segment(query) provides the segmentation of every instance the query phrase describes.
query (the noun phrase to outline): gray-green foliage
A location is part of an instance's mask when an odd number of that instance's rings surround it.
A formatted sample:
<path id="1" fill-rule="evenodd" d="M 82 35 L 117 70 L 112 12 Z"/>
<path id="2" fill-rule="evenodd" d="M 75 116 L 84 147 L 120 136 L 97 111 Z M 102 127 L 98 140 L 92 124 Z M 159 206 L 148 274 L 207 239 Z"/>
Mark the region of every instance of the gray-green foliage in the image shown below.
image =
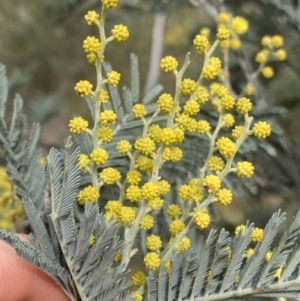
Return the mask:
<path id="1" fill-rule="evenodd" d="M 97 203 L 86 203 L 84 207 L 78 204 L 76 198 L 80 185 L 90 183 L 89 177 L 82 175 L 77 166 L 78 153 L 91 151 L 91 146 L 84 135 L 68 138 L 64 150 L 50 149 L 47 167 L 44 171 L 39 164 L 40 155 L 37 146 L 39 125 L 35 125 L 28 140 L 25 135 L 26 119 L 22 111 L 22 99 L 16 96 L 13 117 L 9 130 L 4 120 L 4 115 L 7 98 L 7 81 L 4 68 L 1 64 L 0 71 L 0 146 L 7 161 L 7 169 L 17 188 L 16 192 L 22 199 L 22 203 L 32 231 L 29 237 L 30 244 L 23 242 L 16 235 L 0 229 L 0 238 L 13 246 L 21 257 L 42 269 L 60 284 L 71 300 L 93 301 L 131 300 L 129 293 L 130 283 L 125 279 L 129 269 L 125 264 L 117 265 L 112 261 L 123 248 L 119 229 L 116 223 L 106 221 Z M 146 289 L 149 301 L 164 300 L 202 300 L 237 299 L 260 296 L 265 297 L 279 296 L 300 297 L 299 282 L 299 252 L 298 238 L 300 231 L 300 210 L 288 229 L 283 235 L 270 260 L 266 262 L 265 257 L 285 219 L 285 214 L 278 212 L 274 214 L 265 228 L 263 241 L 257 244 L 251 257 L 245 260 L 244 254 L 250 244 L 253 225 L 249 225 L 232 240 L 224 229 L 218 235 L 215 230 L 211 230 L 199 253 L 192 251 L 187 254 L 174 253 L 171 259 L 171 269 L 168 273 L 163 266 L 157 272 L 149 272 Z M 141 132 L 141 122 L 135 120 L 130 113 L 131 106 L 140 99 L 137 57 L 132 55 L 132 79 L 131 88 L 125 88 L 121 97 L 117 89 L 111 88 L 112 107 L 122 116 L 121 123 L 115 126 L 115 139 L 106 147 L 111 156 L 107 165 L 119 167 L 124 174 L 128 160 L 114 151 L 117 141 L 125 137 L 132 141 Z M 165 204 L 173 203 L 176 198 L 176 189 L 186 175 L 193 176 L 193 171 L 203 163 L 204 154 L 207 150 L 205 138 L 195 134 L 190 134 L 182 148 L 188 155 L 185 161 L 173 167 L 167 165 L 162 171 L 162 175 L 168 177 L 173 173 L 173 188 Z M 143 101 L 148 103 L 160 93 L 161 87 L 157 86 Z M 203 116 L 209 117 L 213 125 L 215 117 L 208 111 L 202 111 Z M 280 278 L 273 276 L 280 267 L 282 271 Z M 157 215 L 157 222 L 164 222 L 164 215 Z M 90 236 L 95 235 L 95 243 L 90 246 Z M 155 110 L 155 105 L 148 106 L 149 114 Z M 166 117 L 162 116 L 156 122 L 164 122 Z M 110 64 L 105 66 L 106 73 L 110 71 Z M 108 197 L 112 191 L 101 192 Z"/>

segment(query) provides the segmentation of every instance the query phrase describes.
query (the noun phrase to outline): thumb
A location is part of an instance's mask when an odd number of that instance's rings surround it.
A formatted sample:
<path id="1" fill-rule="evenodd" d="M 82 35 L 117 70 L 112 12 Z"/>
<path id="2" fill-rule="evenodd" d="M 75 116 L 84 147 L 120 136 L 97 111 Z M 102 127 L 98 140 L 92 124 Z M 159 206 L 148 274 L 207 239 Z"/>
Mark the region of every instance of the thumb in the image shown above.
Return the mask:
<path id="1" fill-rule="evenodd" d="M 41 270 L 18 256 L 13 248 L 2 241 L 0 241 L 0 292 L 1 300 L 12 301 L 37 301 L 41 300 L 46 301 L 50 301 L 54 300 L 61 301 L 68 301 L 70 300 L 56 282 L 49 276 Z M 26 235 L 18 235 L 22 240 L 26 240 Z"/>

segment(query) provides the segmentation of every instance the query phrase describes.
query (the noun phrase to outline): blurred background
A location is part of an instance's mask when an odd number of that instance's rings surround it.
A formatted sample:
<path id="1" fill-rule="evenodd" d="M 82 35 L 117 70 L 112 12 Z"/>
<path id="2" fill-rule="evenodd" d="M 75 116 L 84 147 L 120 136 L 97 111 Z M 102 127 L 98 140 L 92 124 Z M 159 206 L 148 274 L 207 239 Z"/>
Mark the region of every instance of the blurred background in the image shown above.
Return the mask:
<path id="1" fill-rule="evenodd" d="M 246 1 L 224 0 L 211 1 L 201 0 L 119 0 L 118 8 L 107 13 L 106 27 L 108 33 L 115 24 L 126 24 L 130 32 L 130 38 L 124 43 L 110 43 L 105 54 L 105 60 L 109 61 L 114 69 L 122 74 L 121 86 L 130 86 L 129 67 L 130 53 L 135 53 L 139 58 L 141 90 L 144 94 L 160 82 L 166 91 L 171 93 L 174 89 L 174 80 L 172 76 L 160 73 L 159 62 L 162 56 L 173 55 L 182 64 L 187 52 L 191 52 L 192 61 L 186 75 L 193 78 L 198 77 L 202 62 L 191 43 L 202 27 L 210 28 L 213 36 L 215 32 L 217 13 L 224 10 L 244 17 L 249 21 L 250 29 L 246 35 L 242 36 L 243 48 L 230 56 L 230 69 L 233 88 L 239 93 L 245 82 L 244 69 L 253 70 L 258 66 L 254 61 L 255 54 L 261 49 L 260 41 L 262 36 L 278 34 L 284 36 L 288 57 L 286 61 L 270 63 L 275 71 L 275 77 L 268 81 L 260 76 L 257 84 L 259 89 L 253 100 L 259 112 L 271 108 L 278 113 L 271 115 L 273 125 L 277 127 L 277 135 L 269 139 L 272 150 L 246 154 L 253 161 L 257 171 L 252 183 L 255 189 L 242 188 L 244 193 L 238 196 L 230 206 L 215 208 L 215 225 L 226 225 L 229 229 L 249 219 L 262 228 L 273 212 L 280 208 L 288 212 L 289 219 L 294 215 L 300 204 L 300 97 L 300 8 L 297 0 L 250 0 Z M 10 100 L 16 92 L 24 98 L 26 113 L 31 121 L 39 121 L 42 125 L 40 144 L 45 156 L 52 146 L 61 147 L 68 134 L 68 120 L 75 114 L 79 114 L 85 118 L 90 119 L 86 102 L 76 95 L 73 88 L 76 82 L 82 79 L 87 79 L 95 85 L 95 71 L 93 66 L 88 64 L 82 46 L 82 41 L 89 35 L 97 35 L 97 28 L 87 25 L 83 17 L 89 9 L 100 11 L 99 0 L 12 0 L 0 2 L 0 60 L 7 68 L 10 87 Z M 8 121 L 12 106 L 10 101 L 7 114 Z"/>

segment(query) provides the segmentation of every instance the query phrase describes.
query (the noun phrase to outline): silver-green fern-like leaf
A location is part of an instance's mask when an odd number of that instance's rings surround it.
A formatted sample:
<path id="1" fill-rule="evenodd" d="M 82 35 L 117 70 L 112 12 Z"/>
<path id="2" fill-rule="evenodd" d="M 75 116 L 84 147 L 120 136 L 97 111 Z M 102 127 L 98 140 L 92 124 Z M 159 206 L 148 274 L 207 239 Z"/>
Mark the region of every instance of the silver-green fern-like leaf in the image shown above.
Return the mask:
<path id="1" fill-rule="evenodd" d="M 253 254 L 249 259 L 245 258 L 245 252 L 251 240 L 253 225 L 246 225 L 245 229 L 240 231 L 232 241 L 224 229 L 217 235 L 215 230 L 211 230 L 201 252 L 197 254 L 190 252 L 186 258 L 180 253 L 175 253 L 171 259 L 171 267 L 169 273 L 162 267 L 158 272 L 156 277 L 150 273 L 148 277 L 148 297 L 150 301 L 172 300 L 195 300 L 199 301 L 214 300 L 238 300 L 250 297 L 300 297 L 299 251 L 299 244 L 295 244 L 300 230 L 300 209 L 292 223 L 281 239 L 269 262 L 265 256 L 270 249 L 273 241 L 280 228 L 285 220 L 285 214 L 279 211 L 273 215 L 264 230 L 264 236 L 261 242 L 257 244 Z"/>

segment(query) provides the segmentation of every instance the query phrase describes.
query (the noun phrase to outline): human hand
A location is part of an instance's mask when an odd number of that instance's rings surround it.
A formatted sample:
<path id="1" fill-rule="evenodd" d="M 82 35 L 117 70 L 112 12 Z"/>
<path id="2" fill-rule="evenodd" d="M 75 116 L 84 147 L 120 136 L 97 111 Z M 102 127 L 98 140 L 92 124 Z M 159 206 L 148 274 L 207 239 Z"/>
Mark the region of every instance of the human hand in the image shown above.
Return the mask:
<path id="1" fill-rule="evenodd" d="M 56 282 L 41 270 L 34 266 L 17 255 L 14 249 L 10 246 L 2 241 L 0 241 L 0 301 L 68 301 L 70 300 Z M 20 239 L 26 239 L 26 235 L 20 235 Z"/>

